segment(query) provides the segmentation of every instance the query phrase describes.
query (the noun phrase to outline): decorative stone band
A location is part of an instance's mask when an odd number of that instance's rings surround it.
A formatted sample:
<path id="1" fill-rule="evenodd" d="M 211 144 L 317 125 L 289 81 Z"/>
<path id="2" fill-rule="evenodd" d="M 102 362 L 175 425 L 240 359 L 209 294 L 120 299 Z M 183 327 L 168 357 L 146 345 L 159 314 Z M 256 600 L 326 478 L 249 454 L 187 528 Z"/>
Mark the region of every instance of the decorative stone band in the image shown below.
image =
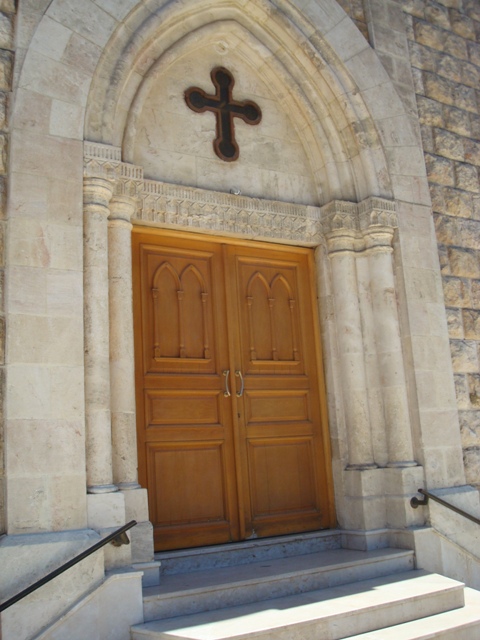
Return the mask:
<path id="1" fill-rule="evenodd" d="M 384 243 L 389 246 L 397 221 L 394 202 L 383 198 L 371 197 L 358 204 L 345 201 L 333 201 L 322 207 L 303 205 L 236 195 L 144 179 L 142 167 L 121 162 L 121 149 L 104 144 L 84 142 L 84 163 L 85 175 L 107 178 L 115 182 L 114 195 L 134 197 L 137 201 L 136 210 L 131 222 L 169 226 L 186 229 L 195 228 L 242 235 L 252 238 L 288 240 L 309 246 L 318 245 L 327 237 L 330 251 L 352 250 L 359 251 Z M 382 241 L 382 229 L 385 236 Z"/>

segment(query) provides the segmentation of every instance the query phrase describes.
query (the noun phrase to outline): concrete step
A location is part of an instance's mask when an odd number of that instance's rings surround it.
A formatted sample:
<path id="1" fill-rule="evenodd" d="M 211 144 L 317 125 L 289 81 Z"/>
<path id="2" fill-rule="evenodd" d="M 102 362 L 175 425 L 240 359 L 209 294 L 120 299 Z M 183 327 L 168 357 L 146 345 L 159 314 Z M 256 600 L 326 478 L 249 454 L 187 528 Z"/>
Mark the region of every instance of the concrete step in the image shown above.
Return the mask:
<path id="1" fill-rule="evenodd" d="M 413 568 L 413 552 L 406 550 L 383 549 L 369 552 L 339 549 L 280 558 L 266 559 L 248 564 L 163 576 L 160 585 L 144 589 L 144 611 L 145 621 L 190 614 L 307 592 L 357 581 L 403 572 Z"/>
<path id="2" fill-rule="evenodd" d="M 284 597 L 180 617 L 154 621 L 132 627 L 132 640 L 242 640 L 258 638 L 265 640 L 291 640 L 295 638 L 313 640 L 336 640 L 434 615 L 462 607 L 464 603 L 463 584 L 445 577 L 423 571 L 414 570 L 403 573 Z"/>
<path id="3" fill-rule="evenodd" d="M 155 560 L 161 561 L 161 575 L 167 575 L 232 566 L 236 566 L 262 560 L 268 560 L 342 548 L 341 533 L 334 530 L 327 530 L 269 538 L 250 540 L 242 542 L 176 551 L 163 552 L 155 554 Z"/>
<path id="4" fill-rule="evenodd" d="M 461 608 L 387 628 L 349 637 L 349 640 L 458 640 L 475 640 L 480 639 L 480 592 L 469 588 L 464 589 L 465 606 Z"/>

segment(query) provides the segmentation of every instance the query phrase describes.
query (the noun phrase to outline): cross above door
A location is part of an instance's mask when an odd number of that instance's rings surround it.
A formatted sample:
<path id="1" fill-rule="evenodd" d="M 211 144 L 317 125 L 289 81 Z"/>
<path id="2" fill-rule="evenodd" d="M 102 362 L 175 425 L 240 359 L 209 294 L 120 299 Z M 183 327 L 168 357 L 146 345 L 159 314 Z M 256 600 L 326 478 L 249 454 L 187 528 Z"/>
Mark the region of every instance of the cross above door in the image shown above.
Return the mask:
<path id="1" fill-rule="evenodd" d="M 211 72 L 211 78 L 216 90 L 215 95 L 210 95 L 200 88 L 196 87 L 191 87 L 185 91 L 185 100 L 188 107 L 199 114 L 210 110 L 216 117 L 216 137 L 213 144 L 216 155 L 223 160 L 229 162 L 236 160 L 239 156 L 239 147 L 235 139 L 234 118 L 238 117 L 248 124 L 255 125 L 261 121 L 262 114 L 258 105 L 251 100 L 237 101 L 232 98 L 232 93 L 235 82 L 233 75 L 224 67 L 215 67 Z"/>

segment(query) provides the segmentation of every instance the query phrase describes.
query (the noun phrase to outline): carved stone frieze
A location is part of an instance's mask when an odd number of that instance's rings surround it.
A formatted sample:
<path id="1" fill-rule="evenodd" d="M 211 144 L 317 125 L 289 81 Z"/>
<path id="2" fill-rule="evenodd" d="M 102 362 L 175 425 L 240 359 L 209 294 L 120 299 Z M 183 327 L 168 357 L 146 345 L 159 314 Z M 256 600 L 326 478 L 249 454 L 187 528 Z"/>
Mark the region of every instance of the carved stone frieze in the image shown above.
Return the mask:
<path id="1" fill-rule="evenodd" d="M 98 143 L 84 142 L 85 159 L 84 166 L 84 176 L 103 178 L 114 181 L 114 195 L 134 198 L 137 204 L 132 222 L 154 224 L 184 228 L 194 228 L 229 234 L 239 234 L 252 238 L 266 238 L 289 241 L 313 246 L 322 242 L 324 238 L 336 238 L 335 244 L 339 250 L 339 238 L 349 239 L 347 250 L 362 251 L 372 244 L 370 239 L 366 242 L 365 237 L 373 227 L 393 230 L 396 226 L 395 202 L 373 196 L 358 204 L 345 201 L 333 201 L 322 207 L 302 205 L 249 197 L 144 179 L 142 167 L 122 162 L 120 148 Z"/>

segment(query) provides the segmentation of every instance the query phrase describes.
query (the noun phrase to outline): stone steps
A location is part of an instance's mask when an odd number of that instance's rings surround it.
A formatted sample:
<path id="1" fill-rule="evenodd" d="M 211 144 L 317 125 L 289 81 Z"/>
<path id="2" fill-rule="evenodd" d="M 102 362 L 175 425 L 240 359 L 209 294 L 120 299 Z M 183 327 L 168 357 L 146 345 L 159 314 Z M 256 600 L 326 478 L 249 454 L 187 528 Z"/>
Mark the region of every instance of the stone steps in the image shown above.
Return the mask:
<path id="1" fill-rule="evenodd" d="M 364 633 L 350 637 L 349 640 L 465 640 L 475 640 L 480 638 L 480 592 L 469 588 L 464 589 L 465 606 L 459 609 L 452 610 L 422 619 L 409 622 L 385 629 Z"/>
<path id="2" fill-rule="evenodd" d="M 337 640 L 381 628 L 399 624 L 463 607 L 464 603 L 463 584 L 436 574 L 416 570 L 320 590 L 308 591 L 304 593 L 179 617 L 155 621 L 132 627 L 132 640 L 242 640 L 257 638 L 264 640 L 291 640 L 296 639 Z"/>
<path id="3" fill-rule="evenodd" d="M 162 576 L 160 585 L 144 589 L 144 611 L 145 621 L 196 613 L 269 599 L 293 595 L 375 577 L 384 576 L 413 569 L 413 555 L 412 551 L 388 549 L 369 552 L 335 549 L 330 551 L 268 559 L 247 564 Z"/>
<path id="4" fill-rule="evenodd" d="M 343 638 L 362 640 L 426 640 L 433 637 L 451 640 L 472 640 L 480 636 L 480 592 L 465 589 L 463 584 L 442 576 L 415 569 L 413 551 L 396 549 L 361 551 L 341 548 L 342 538 L 340 533 L 329 531 L 242 542 L 237 544 L 162 553 L 155 558 L 161 562 L 160 585 L 144 588 L 144 624 L 132 626 L 132 640 L 242 640 L 258 638 L 264 640 L 339 640 Z"/>

